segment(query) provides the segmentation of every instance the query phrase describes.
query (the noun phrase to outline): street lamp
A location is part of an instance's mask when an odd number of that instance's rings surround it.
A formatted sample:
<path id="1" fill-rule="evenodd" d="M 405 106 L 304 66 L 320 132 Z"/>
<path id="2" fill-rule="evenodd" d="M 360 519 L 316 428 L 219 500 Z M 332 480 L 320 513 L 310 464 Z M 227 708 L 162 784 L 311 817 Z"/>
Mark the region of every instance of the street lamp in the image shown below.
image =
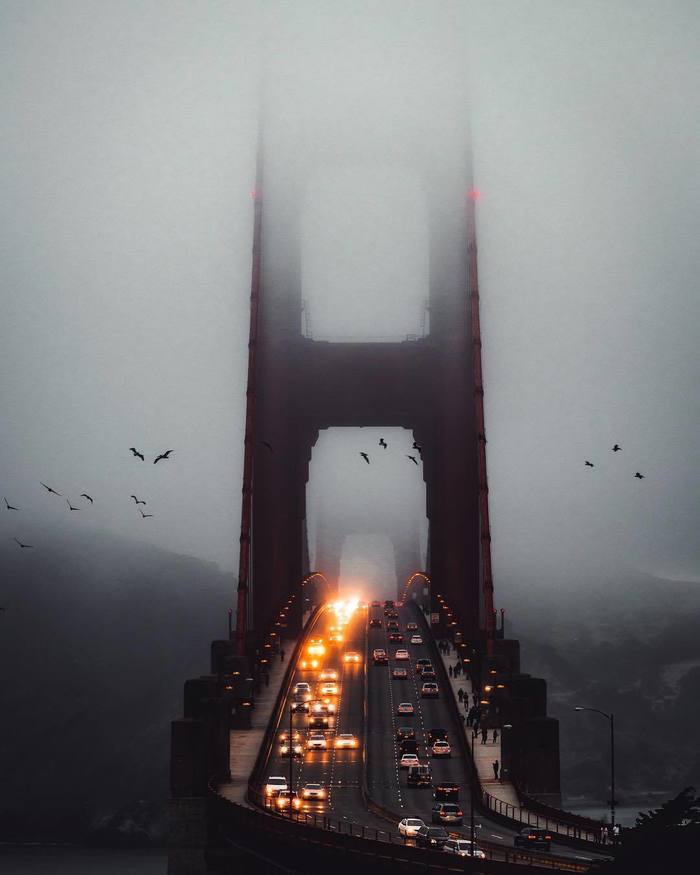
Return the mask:
<path id="1" fill-rule="evenodd" d="M 576 706 L 573 710 L 577 712 L 590 711 L 599 714 L 607 719 L 610 725 L 610 740 L 611 786 L 611 796 L 610 800 L 611 820 L 611 827 L 614 833 L 615 823 L 615 808 L 616 804 L 615 797 L 615 759 L 614 736 L 614 716 L 598 709 L 586 707 Z"/>
<path id="2" fill-rule="evenodd" d="M 289 737 L 289 745 L 288 749 L 289 753 L 289 814 L 290 820 L 292 819 L 293 781 L 293 753 L 294 749 L 293 744 L 293 709 L 290 703 Z"/>

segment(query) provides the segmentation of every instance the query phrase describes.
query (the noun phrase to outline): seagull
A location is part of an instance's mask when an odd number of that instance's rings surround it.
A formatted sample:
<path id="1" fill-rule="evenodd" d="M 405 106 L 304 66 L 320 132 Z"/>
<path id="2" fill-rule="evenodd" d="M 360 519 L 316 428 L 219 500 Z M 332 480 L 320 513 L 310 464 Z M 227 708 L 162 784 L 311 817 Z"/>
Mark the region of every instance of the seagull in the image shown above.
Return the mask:
<path id="1" fill-rule="evenodd" d="M 612 447 L 612 451 L 615 452 L 621 451 L 622 448 L 617 443 Z"/>
<path id="2" fill-rule="evenodd" d="M 146 518 L 153 517 L 153 514 L 147 514 L 145 513 L 139 508 L 142 518 Z"/>
<path id="3" fill-rule="evenodd" d="M 272 445 L 267 441 L 261 441 L 262 445 L 266 447 L 270 452 L 274 452 Z"/>
<path id="4" fill-rule="evenodd" d="M 415 465 L 418 465 L 419 464 L 415 457 L 407 454 L 406 457 L 410 459 Z"/>
<path id="5" fill-rule="evenodd" d="M 143 461 L 145 461 L 145 456 L 134 447 L 131 447 L 130 450 L 134 456 L 134 457 L 138 457 Z"/>
<path id="6" fill-rule="evenodd" d="M 641 474 L 640 472 L 636 472 L 634 476 L 636 478 L 642 480 L 640 479 L 645 479 L 645 475 Z"/>
<path id="7" fill-rule="evenodd" d="M 587 460 L 584 462 L 585 466 L 593 468 L 594 466 L 595 468 L 594 464 Z"/>
<path id="8" fill-rule="evenodd" d="M 29 548 L 33 548 L 33 545 L 25 544 L 20 541 L 19 541 L 16 537 L 12 539 L 23 549 Z"/>
<path id="9" fill-rule="evenodd" d="M 94 502 L 92 497 L 85 493 L 84 493 L 79 497 L 83 497 L 90 501 L 91 504 L 95 503 Z"/>
<path id="10" fill-rule="evenodd" d="M 170 455 L 173 451 L 174 450 L 168 450 L 163 453 L 159 454 L 154 460 L 154 464 L 161 460 L 168 460 Z"/>
<path id="11" fill-rule="evenodd" d="M 388 446 L 383 437 L 379 439 L 379 445 L 384 448 L 387 448 Z"/>
<path id="12" fill-rule="evenodd" d="M 139 500 L 136 496 L 132 494 L 131 496 L 134 500 L 136 505 L 137 505 L 141 504 L 146 505 L 146 501 L 142 500 Z"/>
<path id="13" fill-rule="evenodd" d="M 370 464 L 370 460 L 368 454 L 364 452 L 360 452 L 361 457 L 365 460 L 368 465 Z"/>
<path id="14" fill-rule="evenodd" d="M 6 505 L 6 509 L 9 510 L 13 510 L 17 511 L 18 509 L 17 507 L 10 505 L 5 496 L 4 499 Z"/>
<path id="15" fill-rule="evenodd" d="M 41 485 L 50 493 L 52 493 L 60 497 L 62 497 L 62 495 L 51 488 L 51 487 L 40 481 Z"/>
<path id="16" fill-rule="evenodd" d="M 67 504 L 70 510 L 73 511 L 78 511 L 81 509 L 77 507 L 73 507 L 70 502 L 71 501 L 67 499 Z"/>

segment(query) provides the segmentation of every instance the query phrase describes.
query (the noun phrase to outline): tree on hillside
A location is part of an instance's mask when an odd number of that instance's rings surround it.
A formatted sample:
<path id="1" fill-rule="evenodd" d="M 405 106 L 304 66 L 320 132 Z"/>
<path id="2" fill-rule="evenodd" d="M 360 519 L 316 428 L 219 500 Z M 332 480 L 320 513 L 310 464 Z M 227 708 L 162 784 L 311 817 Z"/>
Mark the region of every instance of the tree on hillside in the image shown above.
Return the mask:
<path id="1" fill-rule="evenodd" d="M 592 871 L 609 875 L 658 875 L 662 873 L 694 873 L 698 871 L 698 848 L 700 844 L 700 797 L 696 797 L 694 787 L 688 787 L 656 809 L 640 813 L 636 820 L 634 829 L 624 830 L 622 844 L 616 849 L 615 860 L 598 864 Z"/>

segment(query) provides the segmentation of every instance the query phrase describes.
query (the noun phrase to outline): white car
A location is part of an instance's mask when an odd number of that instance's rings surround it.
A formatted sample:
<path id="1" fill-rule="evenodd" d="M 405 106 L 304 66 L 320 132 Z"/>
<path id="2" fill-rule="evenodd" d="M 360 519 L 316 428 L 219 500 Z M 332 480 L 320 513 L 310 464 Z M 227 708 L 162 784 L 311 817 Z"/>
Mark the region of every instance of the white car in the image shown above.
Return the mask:
<path id="1" fill-rule="evenodd" d="M 470 856 L 480 859 L 486 859 L 486 854 L 481 850 L 475 847 L 472 852 L 472 844 L 470 840 L 462 839 L 449 839 L 443 846 L 443 851 L 465 857 Z"/>
<path id="2" fill-rule="evenodd" d="M 327 740 L 324 734 L 320 733 L 315 733 L 311 732 L 307 740 L 307 750 L 327 750 Z"/>
<path id="3" fill-rule="evenodd" d="M 320 681 L 336 681 L 338 678 L 338 673 L 336 670 L 325 668 L 320 671 L 319 677 Z"/>
<path id="4" fill-rule="evenodd" d="M 408 702 L 403 702 L 399 704 L 397 711 L 398 714 L 405 714 L 414 715 L 414 707 L 412 703 Z"/>
<path id="5" fill-rule="evenodd" d="M 302 744 L 298 742 L 292 742 L 286 741 L 281 743 L 280 748 L 280 754 L 283 756 L 302 756 L 303 752 Z"/>
<path id="6" fill-rule="evenodd" d="M 443 739 L 437 739 L 432 746 L 432 755 L 435 757 L 451 757 L 451 748 L 448 742 Z"/>
<path id="7" fill-rule="evenodd" d="M 408 651 L 405 649 L 400 649 L 396 651 L 394 656 L 395 660 L 400 661 L 407 661 L 410 659 Z"/>
<path id="8" fill-rule="evenodd" d="M 392 672 L 392 679 L 405 679 L 408 677 L 407 670 L 404 668 L 394 668 Z"/>
<path id="9" fill-rule="evenodd" d="M 421 691 L 421 697 L 426 698 L 439 698 L 439 689 L 437 683 L 431 682 L 426 682 L 422 684 Z"/>
<path id="10" fill-rule="evenodd" d="M 407 769 L 412 766 L 419 766 L 420 764 L 419 760 L 417 755 L 412 753 L 402 754 L 400 761 L 400 769 Z"/>
<path id="11" fill-rule="evenodd" d="M 327 794 L 325 789 L 322 784 L 310 782 L 305 784 L 302 789 L 301 793 L 302 799 L 325 799 Z"/>
<path id="12" fill-rule="evenodd" d="M 335 740 L 335 746 L 337 749 L 352 748 L 358 748 L 358 740 L 353 734 L 347 733 L 340 733 Z"/>
<path id="13" fill-rule="evenodd" d="M 287 780 L 285 777 L 279 776 L 269 776 L 265 785 L 265 795 L 269 797 L 271 796 L 275 796 L 281 792 L 288 790 Z"/>
<path id="14" fill-rule="evenodd" d="M 332 695 L 334 696 L 338 694 L 338 687 L 336 683 L 331 682 L 322 684 L 321 689 L 321 695 Z"/>
<path id="15" fill-rule="evenodd" d="M 423 820 L 416 818 L 404 818 L 399 822 L 398 827 L 399 832 L 401 835 L 410 837 L 415 836 L 420 828 L 426 826 Z"/>
<path id="16" fill-rule="evenodd" d="M 416 634 L 411 636 L 410 643 L 413 645 L 421 645 L 423 644 L 423 640 L 422 636 Z"/>
<path id="17" fill-rule="evenodd" d="M 293 689 L 293 693 L 295 697 L 302 697 L 304 701 L 310 701 L 312 697 L 311 688 L 309 684 L 305 682 L 299 682 L 295 684 Z"/>

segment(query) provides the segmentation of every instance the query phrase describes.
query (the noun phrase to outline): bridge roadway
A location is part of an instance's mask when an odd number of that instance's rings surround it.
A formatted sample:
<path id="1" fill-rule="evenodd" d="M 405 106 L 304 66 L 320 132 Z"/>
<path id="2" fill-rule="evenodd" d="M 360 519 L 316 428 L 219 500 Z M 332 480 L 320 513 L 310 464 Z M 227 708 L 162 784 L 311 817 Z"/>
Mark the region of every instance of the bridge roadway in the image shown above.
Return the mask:
<path id="1" fill-rule="evenodd" d="M 319 616 L 310 637 L 323 639 L 326 651 L 320 659 L 320 667 L 338 671 L 338 695 L 335 700 L 336 712 L 325 732 L 328 748 L 324 752 L 305 749 L 309 733 L 307 714 L 291 714 L 292 732 L 299 732 L 304 749 L 302 757 L 291 758 L 292 787 L 299 793 L 307 782 L 322 784 L 328 793 L 325 801 L 303 801 L 303 811 L 338 821 L 360 825 L 398 835 L 396 824 L 401 817 L 418 817 L 430 824 L 434 793 L 428 788 L 407 787 L 406 772 L 399 769 L 399 755 L 396 733 L 398 726 L 414 726 L 419 747 L 419 758 L 430 765 L 434 783 L 439 780 L 455 781 L 461 788 L 459 803 L 465 813 L 462 827 L 449 826 L 449 830 L 466 838 L 470 836 L 469 770 L 456 741 L 460 727 L 456 726 L 446 698 L 449 692 L 441 687 L 438 699 L 423 699 L 420 695 L 420 681 L 414 669 L 417 658 L 433 658 L 427 640 L 421 645 L 411 645 L 405 625 L 415 618 L 408 607 L 398 607 L 400 626 L 405 638 L 404 643 L 389 643 L 383 608 L 371 607 L 366 611 L 357 609 L 346 627 L 342 644 L 329 643 L 330 629 L 336 622 L 334 613 L 327 607 Z M 494 859 L 503 859 L 498 850 L 513 852 L 513 838 L 516 831 L 477 813 L 475 815 L 477 843 L 492 849 Z M 315 696 L 320 689 L 319 670 L 304 669 L 297 665 L 278 732 L 288 731 L 293 685 L 302 680 L 310 684 Z M 452 757 L 439 759 L 430 756 L 426 741 L 427 730 L 434 727 L 447 728 L 452 745 Z M 285 776 L 289 782 L 290 758 L 280 754 L 280 745 L 277 741 L 267 764 L 266 775 Z M 554 843 L 552 856 L 585 865 L 598 855 Z M 369 797 L 393 817 L 393 826 L 385 819 L 369 811 L 362 789 L 363 745 L 365 745 L 367 790 Z M 338 750 L 333 745 L 338 733 L 352 733 L 358 740 L 358 749 Z M 382 647 L 390 655 L 389 666 L 374 666 L 371 659 L 372 649 Z M 413 702 L 415 713 L 412 718 L 396 714 L 399 702 Z M 391 673 L 395 666 L 407 667 L 408 679 L 392 680 Z M 406 662 L 397 662 L 394 657 L 396 649 L 407 649 L 411 659 Z M 365 673 L 367 678 L 368 727 L 364 733 Z M 382 629 L 368 628 L 369 617 L 381 617 Z M 359 653 L 361 661 L 357 663 L 343 661 L 347 652 Z"/>

